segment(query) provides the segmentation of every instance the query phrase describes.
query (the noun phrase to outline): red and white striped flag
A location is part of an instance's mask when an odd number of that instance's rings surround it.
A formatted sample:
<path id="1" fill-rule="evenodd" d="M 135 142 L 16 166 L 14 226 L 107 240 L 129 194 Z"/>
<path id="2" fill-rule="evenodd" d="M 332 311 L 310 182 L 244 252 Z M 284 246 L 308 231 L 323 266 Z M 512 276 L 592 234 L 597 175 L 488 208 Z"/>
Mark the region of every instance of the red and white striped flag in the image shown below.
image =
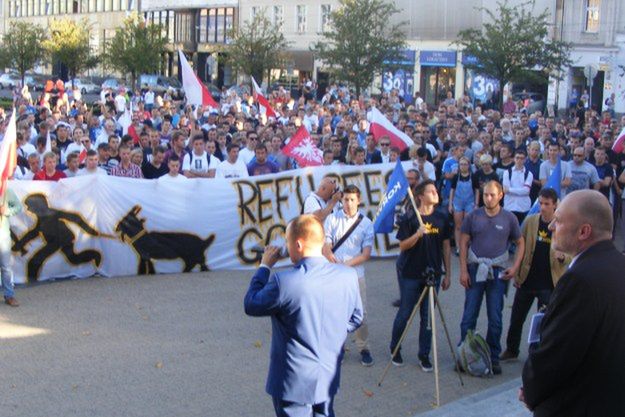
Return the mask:
<path id="1" fill-rule="evenodd" d="M 625 149 L 625 126 L 622 131 L 620 133 L 617 138 L 614 142 L 612 148 L 613 151 L 618 154 L 622 153 Z"/>
<path id="2" fill-rule="evenodd" d="M 0 198 L 2 198 L 6 192 L 8 180 L 13 174 L 17 165 L 17 155 L 16 132 L 16 112 L 14 108 L 8 125 L 6 129 L 4 138 L 0 144 Z"/>
<path id="3" fill-rule="evenodd" d="M 259 109 L 261 113 L 265 113 L 268 118 L 270 117 L 277 118 L 276 112 L 272 109 L 270 104 L 266 97 L 262 93 L 262 91 L 260 87 L 257 83 L 253 76 L 251 77 L 252 81 L 254 87 L 253 98 L 259 105 Z"/>
<path id="4" fill-rule="evenodd" d="M 391 142 L 391 146 L 398 147 L 401 151 L 414 144 L 413 140 L 408 135 L 397 128 L 377 108 L 373 107 L 371 111 L 370 132 L 373 135 L 376 142 L 383 136 L 388 136 Z"/>
<path id="5" fill-rule="evenodd" d="M 179 59 L 181 68 L 183 88 L 186 96 L 187 104 L 195 105 L 197 110 L 200 106 L 208 106 L 217 109 L 219 108 L 219 104 L 214 100 L 207 88 L 199 79 L 190 66 L 183 52 L 179 49 Z"/>
<path id="6" fill-rule="evenodd" d="M 281 151 L 286 155 L 295 159 L 300 167 L 313 166 L 318 166 L 323 164 L 323 153 L 313 142 L 309 133 L 303 125 L 298 130 L 290 139 Z"/>

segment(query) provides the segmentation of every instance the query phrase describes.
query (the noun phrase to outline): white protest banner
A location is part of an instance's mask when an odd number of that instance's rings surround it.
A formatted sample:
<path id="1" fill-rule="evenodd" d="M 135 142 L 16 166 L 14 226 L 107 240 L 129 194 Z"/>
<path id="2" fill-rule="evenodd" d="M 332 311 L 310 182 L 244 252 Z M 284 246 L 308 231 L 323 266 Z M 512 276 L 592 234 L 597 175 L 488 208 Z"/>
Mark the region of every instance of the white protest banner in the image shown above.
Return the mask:
<path id="1" fill-rule="evenodd" d="M 11 181 L 10 185 L 24 205 L 23 212 L 11 218 L 15 282 L 20 283 L 64 277 L 88 277 L 97 273 L 104 276 L 118 276 L 153 273 L 170 273 L 204 270 L 254 268 L 261 256 L 250 249 L 257 245 L 282 244 L 287 222 L 302 212 L 304 200 L 326 174 L 335 176 L 342 187 L 352 183 L 361 189 L 362 212 L 373 218 L 393 167 L 392 163 L 359 167 L 347 166 L 316 167 L 242 179 L 192 179 L 183 183 L 158 180 L 139 180 L 98 175 L 69 178 L 58 182 L 28 181 Z M 389 256 L 397 253 L 397 243 L 392 234 L 376 236 L 374 256 Z"/>

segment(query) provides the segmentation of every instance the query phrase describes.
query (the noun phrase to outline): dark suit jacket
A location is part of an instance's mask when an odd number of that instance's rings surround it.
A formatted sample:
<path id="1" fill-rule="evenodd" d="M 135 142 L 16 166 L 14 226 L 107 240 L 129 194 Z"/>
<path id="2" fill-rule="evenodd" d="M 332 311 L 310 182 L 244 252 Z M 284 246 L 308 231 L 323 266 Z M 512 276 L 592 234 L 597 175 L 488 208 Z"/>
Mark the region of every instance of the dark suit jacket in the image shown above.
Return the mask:
<path id="1" fill-rule="evenodd" d="M 530 354 L 523 371 L 524 398 L 536 417 L 552 417 L 600 416 L 610 417 L 625 416 L 625 308 L 625 256 L 618 252 L 611 241 L 604 241 L 594 245 L 583 252 L 558 282 L 541 325 L 541 339 L 539 347 Z"/>
<path id="2" fill-rule="evenodd" d="M 265 389 L 272 397 L 302 404 L 317 404 L 328 401 L 337 393 L 340 376 L 340 362 L 347 333 L 353 331 L 362 323 L 363 309 L 359 291 L 358 278 L 355 269 L 344 265 L 330 263 L 323 257 L 306 257 L 291 269 L 275 272 L 270 277 L 270 270 L 265 267 L 259 268 L 253 277 L 244 301 L 246 314 L 254 316 L 270 316 L 272 323 L 272 340 L 269 373 Z"/>
<path id="3" fill-rule="evenodd" d="M 377 149 L 372 153 L 367 152 L 366 155 L 366 163 L 369 164 L 382 163 L 382 159 L 381 152 Z"/>

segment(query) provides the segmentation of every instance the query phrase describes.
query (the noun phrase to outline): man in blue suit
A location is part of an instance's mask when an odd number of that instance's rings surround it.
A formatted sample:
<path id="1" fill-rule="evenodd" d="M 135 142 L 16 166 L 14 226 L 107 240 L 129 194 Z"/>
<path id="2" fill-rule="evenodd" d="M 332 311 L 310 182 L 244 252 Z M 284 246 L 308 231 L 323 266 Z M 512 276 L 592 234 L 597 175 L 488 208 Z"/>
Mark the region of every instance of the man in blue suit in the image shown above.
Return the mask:
<path id="1" fill-rule="evenodd" d="M 294 268 L 271 273 L 271 268 L 279 259 L 280 248 L 267 246 L 260 266 L 253 277 L 244 301 L 245 313 L 252 316 L 270 316 L 272 321 L 272 335 L 271 358 L 266 390 L 272 397 L 277 417 L 303 417 L 334 416 L 333 399 L 338 389 L 343 345 L 348 332 L 354 331 L 362 323 L 363 311 L 359 290 L 357 273 L 353 268 L 340 264 L 329 263 L 322 254 L 324 239 L 323 226 L 314 215 L 301 215 L 290 222 L 286 231 L 287 249 Z"/>

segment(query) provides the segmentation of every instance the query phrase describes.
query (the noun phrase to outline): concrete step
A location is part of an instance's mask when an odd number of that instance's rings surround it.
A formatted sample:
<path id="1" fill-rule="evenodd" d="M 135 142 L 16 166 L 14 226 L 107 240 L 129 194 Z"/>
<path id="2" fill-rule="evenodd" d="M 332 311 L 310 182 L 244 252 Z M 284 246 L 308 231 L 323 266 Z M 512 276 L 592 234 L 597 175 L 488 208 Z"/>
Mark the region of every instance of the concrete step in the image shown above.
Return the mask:
<path id="1" fill-rule="evenodd" d="M 450 403 L 446 404 L 439 408 L 423 413 L 416 415 L 419 417 L 526 417 L 531 417 L 532 413 L 518 400 L 518 392 L 519 388 L 522 384 L 520 378 L 518 378 Z"/>

